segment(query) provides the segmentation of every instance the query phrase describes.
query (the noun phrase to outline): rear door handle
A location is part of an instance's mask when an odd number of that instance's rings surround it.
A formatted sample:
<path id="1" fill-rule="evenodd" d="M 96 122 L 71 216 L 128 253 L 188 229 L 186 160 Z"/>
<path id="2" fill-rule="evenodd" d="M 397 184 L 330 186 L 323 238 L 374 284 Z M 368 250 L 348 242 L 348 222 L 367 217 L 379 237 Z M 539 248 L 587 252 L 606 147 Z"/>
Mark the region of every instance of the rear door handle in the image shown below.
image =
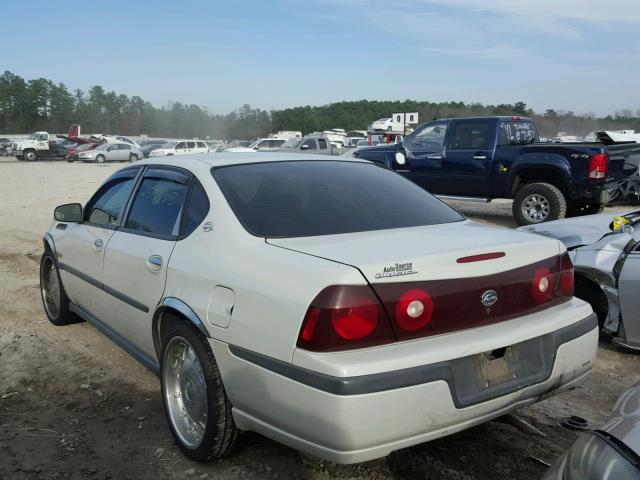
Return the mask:
<path id="1" fill-rule="evenodd" d="M 485 155 L 474 155 L 473 158 L 475 160 L 484 160 L 488 157 Z"/>
<path id="2" fill-rule="evenodd" d="M 94 250 L 96 253 L 100 253 L 102 250 L 104 246 L 104 241 L 101 239 L 96 239 L 94 242 L 94 247 L 93 245 Z"/>
<path id="3" fill-rule="evenodd" d="M 157 255 L 151 255 L 147 258 L 146 262 L 147 268 L 152 271 L 158 271 L 162 269 L 163 264 L 163 260 L 161 256 Z"/>

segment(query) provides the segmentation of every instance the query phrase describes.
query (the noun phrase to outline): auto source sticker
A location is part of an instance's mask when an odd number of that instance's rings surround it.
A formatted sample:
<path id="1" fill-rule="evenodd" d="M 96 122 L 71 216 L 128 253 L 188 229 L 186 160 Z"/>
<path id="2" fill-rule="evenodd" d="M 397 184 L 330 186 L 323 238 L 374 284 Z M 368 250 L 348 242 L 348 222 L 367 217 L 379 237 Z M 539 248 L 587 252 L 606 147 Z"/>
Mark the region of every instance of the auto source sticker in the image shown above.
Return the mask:
<path id="1" fill-rule="evenodd" d="M 413 270 L 412 262 L 408 262 L 406 263 L 396 263 L 393 265 L 384 268 L 382 272 L 376 273 L 375 277 L 376 279 L 392 277 L 417 274 L 417 270 Z"/>

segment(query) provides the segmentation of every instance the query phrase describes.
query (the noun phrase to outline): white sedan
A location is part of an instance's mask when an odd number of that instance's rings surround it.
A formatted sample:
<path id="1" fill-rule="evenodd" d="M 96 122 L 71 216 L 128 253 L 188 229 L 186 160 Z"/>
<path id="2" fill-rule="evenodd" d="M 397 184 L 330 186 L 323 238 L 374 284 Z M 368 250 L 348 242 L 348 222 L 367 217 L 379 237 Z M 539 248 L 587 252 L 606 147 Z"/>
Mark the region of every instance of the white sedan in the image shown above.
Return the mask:
<path id="1" fill-rule="evenodd" d="M 208 155 L 140 161 L 113 174 L 85 205 L 72 204 L 56 207 L 54 224 L 45 235 L 40 287 L 48 320 L 59 326 L 86 319 L 160 377 L 166 416 L 176 442 L 189 458 L 200 460 L 222 457 L 234 447 L 240 430 L 252 430 L 290 446 L 336 462 L 351 464 L 384 456 L 393 451 L 463 430 L 583 382 L 593 366 L 598 340 L 597 320 L 588 304 L 573 297 L 573 269 L 563 245 L 555 239 L 473 223 L 400 175 L 365 161 L 311 155 L 257 153 Z"/>

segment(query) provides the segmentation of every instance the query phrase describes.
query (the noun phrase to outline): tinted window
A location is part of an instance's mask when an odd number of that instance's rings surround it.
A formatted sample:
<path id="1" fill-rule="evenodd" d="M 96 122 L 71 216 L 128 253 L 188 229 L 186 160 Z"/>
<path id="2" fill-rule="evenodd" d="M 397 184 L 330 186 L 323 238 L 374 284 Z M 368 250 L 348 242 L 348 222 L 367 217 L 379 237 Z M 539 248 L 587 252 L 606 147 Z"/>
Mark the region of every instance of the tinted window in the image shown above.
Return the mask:
<path id="1" fill-rule="evenodd" d="M 324 150 L 327 149 L 327 145 L 326 140 L 322 139 L 318 139 L 318 143 L 319 147 L 320 150 Z"/>
<path id="2" fill-rule="evenodd" d="M 185 149 L 186 147 L 186 146 L 185 142 L 179 142 L 175 147 L 175 149 Z"/>
<path id="3" fill-rule="evenodd" d="M 446 223 L 463 220 L 462 216 L 411 182 L 390 171 L 371 164 L 334 161 L 296 161 L 292 162 L 274 162 L 239 165 L 214 169 L 213 175 L 239 220 L 251 234 L 263 237 L 291 237 L 325 235 Z"/>
<path id="4" fill-rule="evenodd" d="M 186 142 L 186 148 L 190 149 L 195 148 L 195 142 Z"/>
<path id="5" fill-rule="evenodd" d="M 138 169 L 128 169 L 118 173 L 105 183 L 88 203 L 85 209 L 85 221 L 98 225 L 111 226 L 118 225 L 125 206 L 133 188 Z"/>
<path id="6" fill-rule="evenodd" d="M 135 197 L 125 227 L 129 229 L 161 236 L 176 236 L 179 230 L 181 215 L 186 198 L 188 180 L 187 176 L 171 171 L 149 170 L 146 174 Z"/>
<path id="7" fill-rule="evenodd" d="M 499 145 L 503 146 L 510 145 L 522 145 L 538 141 L 538 133 L 535 124 L 530 121 L 513 121 L 511 122 L 501 122 L 499 133 Z"/>
<path id="8" fill-rule="evenodd" d="M 309 140 L 305 140 L 301 145 L 301 148 L 303 148 L 306 146 L 308 147 L 304 149 L 316 149 L 316 145 L 315 140 L 311 139 L 307 139 Z"/>
<path id="9" fill-rule="evenodd" d="M 205 143 L 201 142 L 195 142 L 197 143 L 197 147 L 200 148 L 207 148 L 207 145 Z"/>
<path id="10" fill-rule="evenodd" d="M 484 149 L 489 148 L 489 127 L 488 122 L 482 121 L 480 122 L 460 122 L 454 125 L 453 129 L 454 129 L 450 146 L 450 149 L 458 150 L 467 149 Z"/>
<path id="11" fill-rule="evenodd" d="M 209 210 L 209 202 L 206 194 L 203 188 L 198 183 L 194 182 L 187 209 L 182 235 L 187 236 L 192 233 L 205 218 Z"/>
<path id="12" fill-rule="evenodd" d="M 426 124 L 419 128 L 411 135 L 404 140 L 403 144 L 408 150 L 419 151 L 429 151 L 438 152 L 443 150 L 444 142 L 447 128 L 447 124 L 442 123 L 438 124 Z"/>

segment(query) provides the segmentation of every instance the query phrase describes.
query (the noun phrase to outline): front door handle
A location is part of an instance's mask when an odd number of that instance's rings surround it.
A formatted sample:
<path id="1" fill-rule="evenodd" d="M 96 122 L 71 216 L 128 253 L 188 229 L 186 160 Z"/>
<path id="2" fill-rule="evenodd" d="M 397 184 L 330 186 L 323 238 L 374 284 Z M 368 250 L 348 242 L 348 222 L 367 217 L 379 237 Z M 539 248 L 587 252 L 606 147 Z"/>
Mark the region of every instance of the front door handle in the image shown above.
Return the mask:
<path id="1" fill-rule="evenodd" d="M 163 264 L 163 260 L 161 256 L 157 255 L 151 255 L 147 258 L 146 262 L 147 268 L 152 271 L 158 271 L 162 269 Z"/>
<path id="2" fill-rule="evenodd" d="M 475 160 L 484 160 L 488 157 L 485 155 L 474 155 L 473 158 Z"/>
<path id="3" fill-rule="evenodd" d="M 96 253 L 100 253 L 102 250 L 104 246 L 104 241 L 101 239 L 96 239 L 94 242 L 94 250 Z"/>

